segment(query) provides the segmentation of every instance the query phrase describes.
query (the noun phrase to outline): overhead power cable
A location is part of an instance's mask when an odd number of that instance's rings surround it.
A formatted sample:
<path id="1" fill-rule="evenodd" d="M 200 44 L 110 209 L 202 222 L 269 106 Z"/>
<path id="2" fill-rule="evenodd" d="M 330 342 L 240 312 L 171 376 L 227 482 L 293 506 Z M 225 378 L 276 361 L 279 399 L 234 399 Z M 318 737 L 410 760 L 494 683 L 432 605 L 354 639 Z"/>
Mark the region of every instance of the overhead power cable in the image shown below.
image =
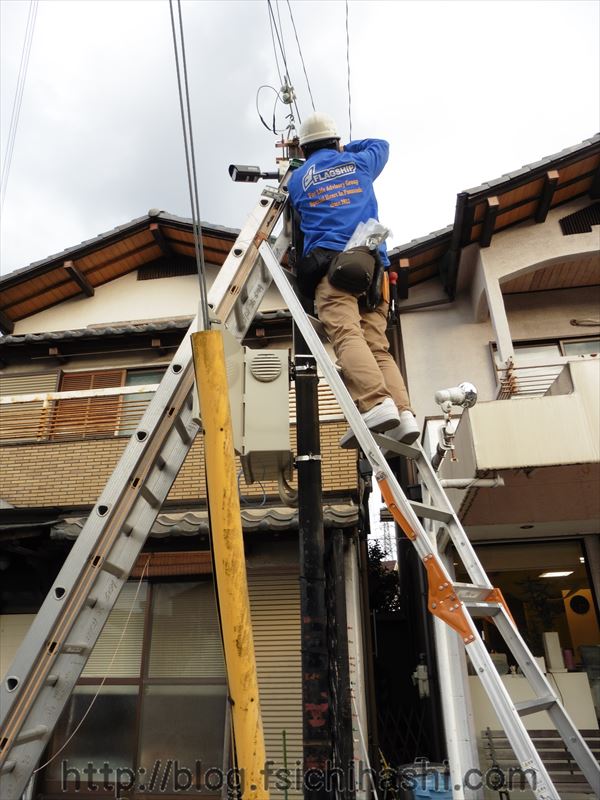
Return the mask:
<path id="1" fill-rule="evenodd" d="M 290 75 L 283 43 L 283 31 L 278 29 L 277 22 L 272 7 L 271 0 L 267 0 L 268 8 L 271 20 L 277 39 L 285 70 L 284 74 L 287 84 L 291 87 L 293 86 Z M 298 122 L 300 123 L 301 119 L 295 98 L 293 104 Z"/>
<path id="2" fill-rule="evenodd" d="M 345 11 L 346 33 L 346 45 L 347 67 L 347 81 L 348 103 L 349 133 L 349 140 L 352 141 L 352 124 L 351 101 L 350 61 L 350 47 L 349 24 L 349 5 L 348 0 L 345 0 Z"/>
<path id="3" fill-rule="evenodd" d="M 272 43 L 275 60 L 280 86 L 283 84 L 283 80 L 280 68 L 275 39 L 275 33 L 272 15 L 270 5 L 268 5 L 268 16 L 269 20 Z"/>
<path id="4" fill-rule="evenodd" d="M 31 0 L 29 7 L 24 40 L 21 52 L 21 57 L 11 115 L 7 139 L 7 143 L 2 166 L 2 175 L 0 197 L 0 210 L 3 209 L 11 165 L 22 102 L 36 20 L 38 5 L 38 0 Z"/>
<path id="5" fill-rule="evenodd" d="M 283 35 L 283 28 L 282 24 L 279 4 L 279 0 L 275 0 L 276 4 L 278 24 L 281 37 L 281 44 L 284 63 L 286 63 L 287 55 L 285 49 L 285 43 Z M 286 68 L 287 70 L 287 63 Z"/>
<path id="6" fill-rule="evenodd" d="M 294 19 L 291 5 L 290 0 L 287 0 L 287 3 L 291 20 L 302 65 L 313 110 L 314 111 L 316 110 L 314 101 L 308 76 L 303 56 L 295 23 Z"/>
<path id="7" fill-rule="evenodd" d="M 178 87 L 186 163 L 192 218 L 195 254 L 199 280 L 200 293 L 201 325 L 204 330 L 209 328 L 209 311 L 207 298 L 206 275 L 198 194 L 197 177 L 195 158 L 190 101 L 181 6 L 181 0 L 177 0 L 179 27 L 179 34 L 181 53 L 181 65 L 173 7 L 173 0 L 169 0 L 169 4 Z"/>

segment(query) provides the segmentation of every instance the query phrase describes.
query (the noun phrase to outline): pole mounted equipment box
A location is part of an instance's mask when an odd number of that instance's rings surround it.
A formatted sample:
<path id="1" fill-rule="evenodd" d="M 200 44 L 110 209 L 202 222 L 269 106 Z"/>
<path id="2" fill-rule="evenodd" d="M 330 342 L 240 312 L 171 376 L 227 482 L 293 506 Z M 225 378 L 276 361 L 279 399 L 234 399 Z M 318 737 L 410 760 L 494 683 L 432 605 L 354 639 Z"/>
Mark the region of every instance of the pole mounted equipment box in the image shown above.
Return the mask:
<path id="1" fill-rule="evenodd" d="M 276 480 L 281 473 L 289 480 L 292 464 L 289 425 L 289 366 L 287 350 L 252 350 L 245 347 L 244 370 L 244 404 L 241 460 L 246 483 L 267 480 Z"/>
<path id="2" fill-rule="evenodd" d="M 241 461 L 245 482 L 249 484 L 259 481 L 277 481 L 280 475 L 290 480 L 293 460 L 290 443 L 289 406 L 289 359 L 287 350 L 277 349 L 264 349 L 256 350 L 243 346 L 225 330 L 223 335 L 232 423 L 234 447 Z"/>

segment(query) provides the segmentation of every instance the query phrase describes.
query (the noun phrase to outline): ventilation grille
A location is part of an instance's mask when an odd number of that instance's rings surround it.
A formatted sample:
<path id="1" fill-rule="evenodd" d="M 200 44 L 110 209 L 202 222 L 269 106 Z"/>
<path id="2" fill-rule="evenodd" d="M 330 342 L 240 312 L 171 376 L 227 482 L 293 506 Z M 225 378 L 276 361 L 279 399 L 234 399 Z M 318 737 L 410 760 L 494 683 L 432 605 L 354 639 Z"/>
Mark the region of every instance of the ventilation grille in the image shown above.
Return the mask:
<path id="1" fill-rule="evenodd" d="M 570 235 L 591 232 L 594 225 L 600 225 L 600 202 L 596 202 L 580 210 L 560 219 L 559 221 L 563 235 Z"/>
<path id="2" fill-rule="evenodd" d="M 191 259 L 180 258 L 175 260 L 163 260 L 156 261 L 143 265 L 138 269 L 137 276 L 137 280 L 148 280 L 181 276 L 188 275 L 195 275 L 197 271 L 195 260 Z"/>
<path id="3" fill-rule="evenodd" d="M 271 382 L 277 379 L 282 374 L 282 367 L 280 359 L 275 353 L 264 353 L 254 356 L 250 365 L 250 371 L 253 377 L 262 382 Z"/>

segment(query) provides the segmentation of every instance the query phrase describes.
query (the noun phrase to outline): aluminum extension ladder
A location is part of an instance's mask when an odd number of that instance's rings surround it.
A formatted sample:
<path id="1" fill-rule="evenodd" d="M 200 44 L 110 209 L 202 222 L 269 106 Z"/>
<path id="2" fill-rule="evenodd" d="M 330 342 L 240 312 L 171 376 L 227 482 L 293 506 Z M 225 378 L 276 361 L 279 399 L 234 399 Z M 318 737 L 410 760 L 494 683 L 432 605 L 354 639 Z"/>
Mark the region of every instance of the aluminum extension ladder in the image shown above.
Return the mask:
<path id="1" fill-rule="evenodd" d="M 19 800 L 43 752 L 123 585 L 127 580 L 162 505 L 201 426 L 194 407 L 194 376 L 190 335 L 199 328 L 195 319 L 176 353 L 151 402 L 85 524 L 0 686 L 0 800 Z M 208 293 L 208 303 L 214 315 L 239 342 L 243 339 L 272 280 L 258 253 L 259 244 L 271 235 L 287 203 L 288 170 L 277 188 L 266 187 L 235 242 Z M 287 220 L 273 247 L 280 259 L 289 248 L 290 232 Z"/>
<path id="2" fill-rule="evenodd" d="M 593 787 L 600 782 L 599 767 L 520 636 L 499 592 L 491 585 L 421 448 L 397 444 L 382 436 L 374 436 L 368 431 L 279 264 L 290 243 L 286 225 L 272 248 L 267 242 L 286 204 L 288 172 L 277 189 L 266 189 L 237 239 L 207 297 L 217 319 L 241 342 L 273 278 L 372 466 L 387 506 L 406 535 L 412 540 L 428 573 L 430 610 L 457 631 L 496 710 L 522 768 L 528 772 L 537 800 L 560 800 L 519 716 L 546 708 L 568 748 Z M 0 797 L 4 800 L 18 800 L 36 766 L 121 589 L 130 574 L 155 519 L 201 426 L 194 414 L 190 336 L 197 328 L 194 320 L 139 425 L 89 517 L 0 687 Z M 492 616 L 535 692 L 537 700 L 516 706 L 510 699 L 472 620 L 477 615 Z M 444 522 L 474 584 L 467 585 L 453 583 L 420 523 L 418 515 Z M 408 502 L 378 447 L 378 443 L 414 459 L 434 504 L 430 506 Z"/>

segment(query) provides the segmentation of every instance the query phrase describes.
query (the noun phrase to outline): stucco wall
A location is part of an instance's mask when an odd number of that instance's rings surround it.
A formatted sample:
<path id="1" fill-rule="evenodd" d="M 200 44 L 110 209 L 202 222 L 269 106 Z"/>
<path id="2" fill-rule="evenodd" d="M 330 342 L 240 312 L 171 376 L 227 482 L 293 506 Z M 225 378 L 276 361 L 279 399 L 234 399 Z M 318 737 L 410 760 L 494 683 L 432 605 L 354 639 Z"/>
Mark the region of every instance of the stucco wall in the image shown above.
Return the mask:
<path id="1" fill-rule="evenodd" d="M 487 273 L 496 279 L 501 280 L 507 276 L 515 277 L 528 271 L 537 265 L 550 260 L 562 260 L 580 254 L 588 255 L 598 251 L 600 243 L 600 234 L 598 228 L 593 228 L 591 232 L 564 236 L 559 224 L 560 219 L 588 205 L 591 201 L 586 197 L 551 210 L 545 222 L 540 224 L 530 221 L 498 233 L 493 236 L 490 246 L 481 250 L 481 259 Z"/>
<path id="2" fill-rule="evenodd" d="M 137 270 L 97 288 L 93 297 L 84 297 L 70 300 L 16 322 L 14 335 L 29 333 L 77 329 L 92 325 L 177 318 L 196 315 L 199 298 L 198 279 L 195 275 L 137 281 Z M 261 306 L 261 310 L 281 309 L 284 305 L 277 290 L 272 286 L 267 292 Z M 207 283 L 210 288 L 218 269 L 209 265 L 207 269 Z"/>
<path id="3" fill-rule="evenodd" d="M 463 254 L 457 299 L 452 303 L 415 311 L 405 310 L 401 312 L 401 325 L 407 377 L 412 404 L 420 421 L 426 416 L 439 414 L 440 410 L 433 400 L 434 391 L 468 380 L 478 387 L 480 400 L 495 399 L 496 385 L 489 344 L 495 340 L 492 324 L 487 316 L 485 302 L 482 310 L 483 276 L 494 282 L 533 269 L 542 264 L 597 252 L 600 244 L 600 235 L 596 227 L 591 233 L 563 236 L 557 220 L 587 204 L 590 200 L 584 199 L 553 210 L 544 224 L 526 223 L 495 235 L 489 248 L 468 247 Z M 600 304 L 600 286 L 525 293 L 503 296 L 511 340 L 590 335 L 597 333 L 597 328 L 584 328 L 572 326 L 569 321 L 574 318 L 597 318 Z M 411 296 L 404 305 L 424 300 L 428 293 L 425 284 L 411 291 Z M 430 281 L 429 293 L 434 297 L 437 281 Z"/>

